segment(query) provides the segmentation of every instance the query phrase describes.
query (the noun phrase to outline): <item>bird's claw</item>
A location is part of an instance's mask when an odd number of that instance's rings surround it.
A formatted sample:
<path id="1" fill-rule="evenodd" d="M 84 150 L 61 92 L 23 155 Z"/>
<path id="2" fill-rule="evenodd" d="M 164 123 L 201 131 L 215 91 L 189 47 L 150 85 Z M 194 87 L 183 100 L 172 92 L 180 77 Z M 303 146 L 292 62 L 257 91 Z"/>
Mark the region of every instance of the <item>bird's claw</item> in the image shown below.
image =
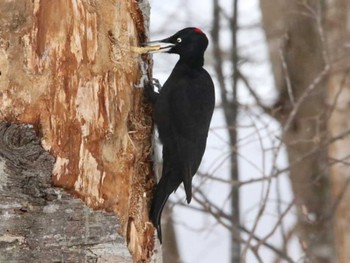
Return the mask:
<path id="1" fill-rule="evenodd" d="M 155 79 L 152 79 L 152 81 L 144 81 L 144 94 L 147 99 L 152 103 L 154 104 L 156 102 L 158 95 L 158 93 L 154 91 L 154 84 L 153 84 Z M 157 79 L 158 83 L 159 85 L 159 81 Z"/>
<path id="2" fill-rule="evenodd" d="M 158 79 L 154 78 L 152 78 L 152 82 L 153 86 L 154 86 L 158 89 L 158 93 L 162 87 Z"/>

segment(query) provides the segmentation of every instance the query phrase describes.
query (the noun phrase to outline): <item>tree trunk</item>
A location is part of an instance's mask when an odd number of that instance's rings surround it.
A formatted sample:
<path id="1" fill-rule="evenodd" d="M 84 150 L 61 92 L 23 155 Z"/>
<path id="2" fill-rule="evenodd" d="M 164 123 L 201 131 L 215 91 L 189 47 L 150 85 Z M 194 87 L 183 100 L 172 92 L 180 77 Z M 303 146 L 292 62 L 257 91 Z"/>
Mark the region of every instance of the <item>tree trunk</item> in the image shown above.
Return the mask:
<path id="1" fill-rule="evenodd" d="M 239 181 L 238 157 L 236 148 L 237 142 L 237 131 L 235 127 L 237 126 L 238 107 L 237 94 L 237 85 L 239 77 L 238 71 L 239 57 L 237 43 L 237 39 L 238 27 L 237 23 L 238 19 L 238 0 L 232 1 L 232 14 L 229 18 L 229 20 L 231 31 L 231 50 L 229 60 L 232 64 L 232 86 L 228 87 L 226 84 L 223 65 L 224 65 L 224 59 L 220 40 L 221 28 L 220 20 L 221 18 L 220 10 L 223 9 L 221 8 L 218 0 L 213 0 L 213 27 L 211 31 L 211 36 L 213 48 L 213 52 L 215 57 L 214 69 L 217 76 L 218 84 L 220 91 L 220 96 L 225 120 L 228 130 L 229 143 L 232 149 L 229 160 L 230 168 L 230 177 L 232 181 Z M 230 194 L 231 198 L 231 232 L 230 245 L 231 257 L 230 262 L 235 263 L 240 262 L 241 256 L 241 244 L 239 238 L 238 226 L 240 225 L 239 186 L 232 185 Z"/>
<path id="2" fill-rule="evenodd" d="M 275 81 L 279 94 L 279 99 L 275 105 L 277 113 L 276 117 L 281 124 L 283 131 L 283 139 L 287 149 L 291 184 L 296 199 L 298 215 L 298 234 L 301 246 L 310 262 L 335 262 L 333 231 L 330 219 L 331 204 L 329 178 L 329 171 L 327 163 L 327 148 L 324 144 L 327 140 L 327 117 L 326 98 L 328 63 L 325 53 L 325 47 L 322 23 L 324 16 L 324 9 L 319 0 L 295 1 L 281 1 L 261 0 L 261 5 L 263 16 L 263 22 L 268 42 Z"/>
<path id="3" fill-rule="evenodd" d="M 154 247 L 154 228 L 148 221 L 148 206 L 154 181 L 150 157 L 151 149 L 151 128 L 150 107 L 143 103 L 142 90 L 135 87 L 141 76 L 140 65 L 148 63 L 130 52 L 130 46 L 136 46 L 146 38 L 149 10 L 148 1 L 96 1 L 84 0 L 44 1 L 15 0 L 0 2 L 0 16 L 2 20 L 0 27 L 0 120 L 7 120 L 0 125 L 4 148 L 1 149 L 2 169 L 0 184 L 1 203 L 4 209 L 0 217 L 8 223 L 1 227 L 1 240 L 5 245 L 0 247 L 1 261 L 8 262 L 15 254 L 24 262 L 89 262 L 97 257 L 101 262 L 109 254 L 113 255 L 107 262 L 127 262 L 128 255 L 117 261 L 123 252 L 121 238 L 115 233 L 117 229 L 125 237 L 135 262 L 149 261 Z M 82 199 L 90 208 L 113 212 L 118 216 L 93 211 L 59 189 L 52 187 L 51 183 Z M 15 126 L 8 123 L 32 124 L 33 130 L 27 126 Z M 28 253 L 19 253 L 21 248 L 28 248 Z M 40 144 L 52 155 L 41 150 Z"/>
<path id="4" fill-rule="evenodd" d="M 172 210 L 173 209 L 169 208 L 169 203 L 167 206 L 166 204 L 162 213 L 162 224 L 163 242 L 162 246 L 163 258 L 166 259 L 165 263 L 181 263 L 180 253 L 179 252 L 175 229 L 175 224 L 173 220 L 173 215 Z"/>
<path id="5" fill-rule="evenodd" d="M 329 157 L 331 161 L 331 172 L 332 194 L 334 201 L 334 209 L 335 213 L 334 217 L 335 243 L 337 250 L 338 263 L 350 262 L 350 232 L 349 228 L 350 218 L 350 212 L 349 208 L 350 198 L 349 178 L 350 170 L 350 138 L 349 134 L 350 128 L 350 111 L 349 107 L 350 103 L 350 78 L 349 73 L 350 63 L 349 46 L 350 36 L 349 22 L 350 20 L 350 3 L 346 0 L 338 0 L 329 5 L 327 18 L 328 28 L 329 53 L 333 64 L 332 71 L 329 79 L 328 86 L 329 97 L 328 102 L 331 109 L 331 114 L 328 124 L 328 129 L 332 138 L 339 137 L 341 138 L 333 142 L 329 148 Z"/>
<path id="6" fill-rule="evenodd" d="M 34 130 L 30 126 L 5 123 L 3 121 L 0 125 L 0 184 L 1 211 L 0 216 L 1 223 L 0 228 L 0 262 L 118 262 L 133 262 L 124 244 L 125 240 L 117 232 L 119 226 L 117 217 L 112 213 L 95 212 L 78 199 L 76 199 L 61 189 L 52 187 L 51 174 L 55 159 L 42 148 Z"/>

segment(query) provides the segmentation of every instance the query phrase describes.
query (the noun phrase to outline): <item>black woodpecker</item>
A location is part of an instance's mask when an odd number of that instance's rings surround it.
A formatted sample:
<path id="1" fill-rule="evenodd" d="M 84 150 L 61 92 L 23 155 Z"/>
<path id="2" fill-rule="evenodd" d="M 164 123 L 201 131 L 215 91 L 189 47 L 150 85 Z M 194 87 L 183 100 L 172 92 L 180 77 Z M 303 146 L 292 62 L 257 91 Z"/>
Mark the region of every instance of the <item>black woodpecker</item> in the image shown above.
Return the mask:
<path id="1" fill-rule="evenodd" d="M 198 28 L 190 27 L 181 30 L 172 36 L 162 40 L 145 43 L 149 47 L 159 45 L 160 49 L 152 53 L 161 52 L 178 54 L 180 58 L 166 82 L 158 94 L 154 91 L 152 83 L 146 83 L 145 88 L 146 96 L 154 105 L 154 120 L 158 129 L 160 140 L 163 145 L 163 165 L 162 176 L 156 187 L 150 210 L 150 218 L 153 224 L 157 228 L 159 241 L 162 242 L 160 221 L 163 208 L 170 194 L 176 190 L 183 181 L 187 203 L 190 203 L 192 196 L 192 178 L 197 171 L 202 159 L 205 150 L 209 127 L 213 113 L 215 101 L 214 84 L 208 72 L 203 68 L 204 60 L 204 53 L 208 45 L 208 40 L 205 34 Z"/>

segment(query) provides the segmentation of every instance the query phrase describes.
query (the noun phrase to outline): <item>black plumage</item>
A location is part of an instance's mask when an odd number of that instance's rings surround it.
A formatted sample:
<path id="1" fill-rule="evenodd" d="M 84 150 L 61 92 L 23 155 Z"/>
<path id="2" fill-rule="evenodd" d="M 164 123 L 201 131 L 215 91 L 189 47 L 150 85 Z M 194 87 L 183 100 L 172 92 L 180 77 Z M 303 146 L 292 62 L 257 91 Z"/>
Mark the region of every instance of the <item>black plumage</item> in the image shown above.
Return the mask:
<path id="1" fill-rule="evenodd" d="M 170 194 L 176 190 L 183 181 L 186 194 L 186 199 L 189 204 L 192 197 L 192 178 L 197 171 L 202 159 L 205 150 L 207 137 L 210 123 L 214 108 L 215 98 L 213 81 L 207 71 L 203 68 L 204 60 L 204 53 L 208 45 L 208 40 L 205 34 L 199 28 L 185 28 L 168 38 L 157 42 L 149 42 L 148 45 L 161 44 L 160 52 L 180 54 L 180 58 L 166 82 L 164 84 L 159 93 L 155 93 L 151 83 L 146 84 L 145 89 L 148 97 L 155 104 L 154 115 L 154 119 L 158 129 L 160 140 L 163 145 L 163 165 L 162 176 L 156 187 L 150 210 L 150 219 L 158 231 L 158 236 L 161 242 L 161 230 L 160 221 L 163 208 Z"/>

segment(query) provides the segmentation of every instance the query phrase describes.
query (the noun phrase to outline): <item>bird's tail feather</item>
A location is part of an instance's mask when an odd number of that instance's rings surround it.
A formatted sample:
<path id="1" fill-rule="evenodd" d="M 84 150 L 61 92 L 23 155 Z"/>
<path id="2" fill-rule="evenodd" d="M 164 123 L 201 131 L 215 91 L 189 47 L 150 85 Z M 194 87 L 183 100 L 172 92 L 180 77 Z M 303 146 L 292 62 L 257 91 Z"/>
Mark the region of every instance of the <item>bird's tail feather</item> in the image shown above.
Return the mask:
<path id="1" fill-rule="evenodd" d="M 165 181 L 161 179 L 156 188 L 156 191 L 153 198 L 150 213 L 150 218 L 154 226 L 157 228 L 158 236 L 160 243 L 162 243 L 161 222 L 161 215 L 166 202 L 170 194 L 167 190 L 165 186 L 163 185 Z"/>
<path id="2" fill-rule="evenodd" d="M 184 169 L 184 185 L 186 196 L 186 200 L 188 204 L 191 202 L 192 196 L 192 177 L 193 175 L 190 167 L 188 165 L 187 169 Z"/>

